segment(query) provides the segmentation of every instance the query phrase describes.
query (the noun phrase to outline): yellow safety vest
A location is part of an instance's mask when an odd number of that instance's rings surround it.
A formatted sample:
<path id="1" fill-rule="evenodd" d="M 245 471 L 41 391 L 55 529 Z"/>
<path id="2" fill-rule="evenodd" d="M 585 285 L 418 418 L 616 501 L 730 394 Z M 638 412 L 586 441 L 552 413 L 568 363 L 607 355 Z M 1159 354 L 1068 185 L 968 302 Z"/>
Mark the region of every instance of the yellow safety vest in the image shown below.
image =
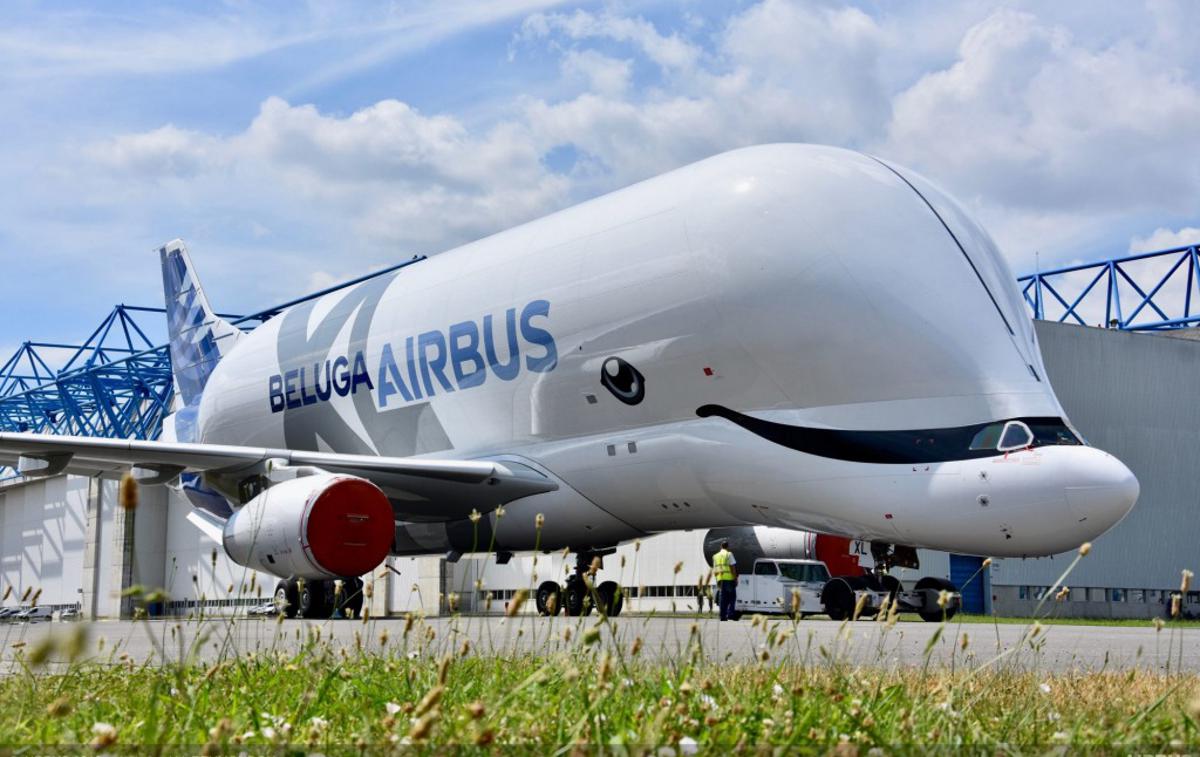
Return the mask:
<path id="1" fill-rule="evenodd" d="M 734 580 L 733 569 L 731 565 L 732 554 L 728 550 L 722 549 L 713 556 L 714 577 L 716 581 L 730 581 Z"/>

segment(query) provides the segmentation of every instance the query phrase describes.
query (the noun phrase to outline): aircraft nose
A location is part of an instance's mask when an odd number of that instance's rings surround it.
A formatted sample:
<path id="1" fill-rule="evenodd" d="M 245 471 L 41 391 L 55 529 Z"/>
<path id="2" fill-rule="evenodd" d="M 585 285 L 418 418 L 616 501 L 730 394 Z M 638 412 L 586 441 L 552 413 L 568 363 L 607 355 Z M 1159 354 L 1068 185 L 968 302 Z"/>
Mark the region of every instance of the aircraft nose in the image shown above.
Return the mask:
<path id="1" fill-rule="evenodd" d="M 1140 494 L 1140 485 L 1136 477 L 1128 467 L 1114 456 L 1099 450 L 1092 449 L 1078 471 L 1078 482 L 1066 487 L 1066 498 L 1072 510 L 1086 531 L 1093 532 L 1091 539 L 1109 529 L 1123 518 L 1132 508 Z"/>

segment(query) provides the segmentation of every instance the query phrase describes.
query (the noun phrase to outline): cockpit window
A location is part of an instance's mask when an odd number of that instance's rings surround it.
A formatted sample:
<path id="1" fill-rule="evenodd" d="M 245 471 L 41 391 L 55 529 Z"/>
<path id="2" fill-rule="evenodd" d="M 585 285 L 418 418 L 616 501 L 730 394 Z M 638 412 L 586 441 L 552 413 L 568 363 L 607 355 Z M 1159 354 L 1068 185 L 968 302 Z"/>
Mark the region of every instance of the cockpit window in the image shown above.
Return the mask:
<path id="1" fill-rule="evenodd" d="M 970 450 L 995 450 L 999 445 L 1001 436 L 1005 427 L 1005 423 L 994 423 L 986 426 L 980 430 L 974 437 L 970 445 Z"/>
<path id="2" fill-rule="evenodd" d="M 1083 443 L 1061 420 L 1054 419 L 1050 421 L 1029 421 L 1028 424 L 1035 437 L 1035 446 L 1066 445 L 1082 445 Z"/>
<path id="3" fill-rule="evenodd" d="M 1025 423 L 1018 421 L 1010 421 L 1005 426 L 998 449 L 1000 451 L 1006 451 L 1024 448 L 1032 445 L 1035 436 Z"/>

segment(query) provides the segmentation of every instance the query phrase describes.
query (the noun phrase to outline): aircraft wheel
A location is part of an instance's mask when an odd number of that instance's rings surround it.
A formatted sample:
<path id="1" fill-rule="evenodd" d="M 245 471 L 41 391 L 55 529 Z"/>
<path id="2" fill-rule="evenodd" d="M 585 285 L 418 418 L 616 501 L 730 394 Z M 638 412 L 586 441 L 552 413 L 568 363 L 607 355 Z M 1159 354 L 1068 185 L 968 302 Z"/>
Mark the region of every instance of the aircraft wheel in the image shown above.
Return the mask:
<path id="1" fill-rule="evenodd" d="M 289 618 L 295 618 L 299 607 L 298 589 L 295 581 L 285 579 L 278 582 L 274 594 L 274 601 L 277 614 L 282 614 Z"/>
<path id="2" fill-rule="evenodd" d="M 590 613 L 591 604 L 588 590 L 583 580 L 571 578 L 575 580 L 569 580 L 562 594 L 565 613 L 569 616 L 581 616 Z"/>
<path id="3" fill-rule="evenodd" d="M 358 577 L 343 578 L 343 588 L 339 608 L 345 618 L 354 619 L 360 616 L 364 603 L 363 581 Z"/>
<path id="4" fill-rule="evenodd" d="M 600 613 L 613 617 L 619 616 L 623 607 L 624 593 L 615 581 L 605 581 L 598 586 L 596 591 Z"/>
<path id="5" fill-rule="evenodd" d="M 298 606 L 300 616 L 307 619 L 319 619 L 331 617 L 333 607 L 326 601 L 326 587 L 324 581 L 314 580 L 305 580 L 299 588 L 299 599 Z"/>
<path id="6" fill-rule="evenodd" d="M 821 599 L 827 615 L 833 620 L 840 621 L 851 618 L 855 609 L 856 597 L 853 589 L 844 578 L 835 578 L 827 582 L 822 591 Z"/>
<path id="7" fill-rule="evenodd" d="M 895 601 L 898 594 L 903 591 L 903 587 L 901 581 L 897 578 L 889 574 L 884 574 L 880 579 L 883 589 L 888 593 L 889 601 Z"/>
<path id="8" fill-rule="evenodd" d="M 944 608 L 938 608 L 935 603 L 931 608 L 918 613 L 925 622 L 939 622 L 952 619 L 956 614 L 959 608 L 959 604 L 955 602 Z M 950 581 L 937 577 L 928 576 L 918 580 L 914 589 L 919 592 L 925 590 L 957 592 L 958 590 Z"/>
<path id="9" fill-rule="evenodd" d="M 562 593 L 561 588 L 555 581 L 544 581 L 539 586 L 535 595 L 535 603 L 538 613 L 543 616 L 556 616 L 562 607 Z"/>

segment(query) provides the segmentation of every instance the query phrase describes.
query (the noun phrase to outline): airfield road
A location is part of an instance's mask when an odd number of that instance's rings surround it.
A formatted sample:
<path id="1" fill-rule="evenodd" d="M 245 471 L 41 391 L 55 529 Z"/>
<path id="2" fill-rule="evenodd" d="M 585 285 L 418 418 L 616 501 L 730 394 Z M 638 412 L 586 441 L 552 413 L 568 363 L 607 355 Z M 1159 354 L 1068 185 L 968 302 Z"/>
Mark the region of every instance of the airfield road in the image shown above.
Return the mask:
<path id="1" fill-rule="evenodd" d="M 606 626 L 591 618 L 461 616 L 417 620 L 406 635 L 404 619 L 315 621 L 260 619 L 167 620 L 100 622 L 87 626 L 87 646 L 100 660 L 165 658 L 177 659 L 201 637 L 197 658 L 206 661 L 264 651 L 294 652 L 314 637 L 352 653 L 386 650 L 399 654 L 440 656 L 448 651 L 460 653 L 466 641 L 475 655 L 555 654 L 591 642 L 626 656 L 637 638 L 641 657 L 649 661 L 683 657 L 694 633 L 710 662 L 749 663 L 767 654 L 768 661 L 822 665 L 834 660 L 849 664 L 888 667 L 925 665 L 942 666 L 976 666 L 991 662 L 1027 669 L 1058 672 L 1137 668 L 1161 671 L 1200 671 L 1200 629 L 1114 626 L 1051 625 L 1042 627 L 1032 639 L 1027 625 L 901 622 L 892 628 L 867 619 L 849 625 L 815 618 L 794 623 L 783 618 L 755 627 L 748 618 L 727 624 L 708 618 L 630 616 L 614 619 Z M 49 637 L 66 638 L 73 626 L 67 622 L 0 626 L 3 668 L 9 670 L 18 650 L 34 650 Z"/>

